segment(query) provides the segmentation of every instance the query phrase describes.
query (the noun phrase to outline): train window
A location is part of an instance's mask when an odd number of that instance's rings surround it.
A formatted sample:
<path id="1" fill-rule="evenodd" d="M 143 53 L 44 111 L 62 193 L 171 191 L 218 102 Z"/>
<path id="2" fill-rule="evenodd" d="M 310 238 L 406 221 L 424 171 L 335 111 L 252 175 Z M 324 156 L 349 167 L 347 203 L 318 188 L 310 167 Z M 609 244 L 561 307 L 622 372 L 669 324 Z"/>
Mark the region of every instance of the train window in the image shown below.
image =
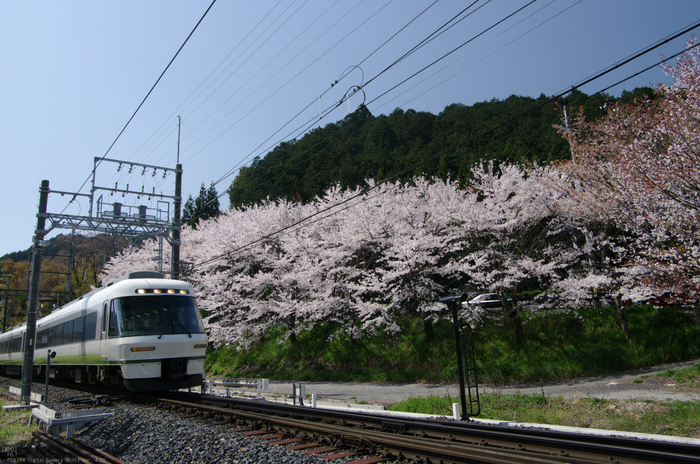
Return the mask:
<path id="1" fill-rule="evenodd" d="M 59 325 L 55 326 L 54 346 L 58 346 L 63 344 L 63 342 L 64 324 L 57 324 Z"/>
<path id="2" fill-rule="evenodd" d="M 47 347 L 48 345 L 48 330 L 43 330 L 37 333 L 37 346 L 38 348 Z"/>
<path id="3" fill-rule="evenodd" d="M 64 344 L 68 344 L 73 343 L 73 331 L 74 323 L 72 319 L 71 321 L 69 321 L 65 322 L 64 327 L 64 333 L 63 342 Z"/>
<path id="4" fill-rule="evenodd" d="M 76 343 L 83 341 L 84 330 L 84 326 L 85 318 L 81 317 L 73 320 L 73 342 Z"/>
<path id="5" fill-rule="evenodd" d="M 114 301 L 112 301 L 110 313 L 109 325 L 109 329 L 108 336 L 111 337 L 119 337 L 119 332 L 117 322 L 118 322 L 114 306 Z"/>
<path id="6" fill-rule="evenodd" d="M 56 328 L 52 327 L 48 329 L 48 346 L 55 346 L 55 329 Z"/>
<path id="7" fill-rule="evenodd" d="M 102 322 L 102 333 L 106 332 L 107 328 L 108 310 L 108 301 L 103 302 Z"/>
<path id="8" fill-rule="evenodd" d="M 190 297 L 167 295 L 159 296 L 141 296 L 127 297 L 116 299 L 114 305 L 115 315 L 118 320 L 121 336 L 181 334 L 203 333 L 204 329 L 194 299 Z"/>
<path id="9" fill-rule="evenodd" d="M 83 340 L 85 341 L 96 340 L 97 324 L 97 313 L 93 312 L 85 316 L 85 320 L 84 335 Z"/>

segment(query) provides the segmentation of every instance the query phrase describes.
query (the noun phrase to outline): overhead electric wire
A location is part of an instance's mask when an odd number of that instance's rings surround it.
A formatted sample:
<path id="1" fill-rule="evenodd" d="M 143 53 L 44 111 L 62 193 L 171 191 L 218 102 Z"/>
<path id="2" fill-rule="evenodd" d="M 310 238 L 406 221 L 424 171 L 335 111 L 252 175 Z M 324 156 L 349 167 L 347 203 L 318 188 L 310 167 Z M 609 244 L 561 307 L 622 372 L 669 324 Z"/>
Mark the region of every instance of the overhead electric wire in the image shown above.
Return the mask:
<path id="1" fill-rule="evenodd" d="M 479 1 L 477 0 L 451 18 L 412 48 L 401 57 L 385 68 L 367 82 L 361 86 L 356 86 L 356 89 L 361 90 L 368 84 L 400 62 L 407 56 L 416 50 L 440 33 L 445 32 L 442 30 L 454 26 L 450 24 Z M 416 73 L 390 89 L 390 91 L 427 69 L 477 38 L 534 3 L 538 0 L 533 0 L 497 22 L 446 54 L 436 60 Z M 336 108 L 353 96 L 357 91 L 346 95 L 339 101 L 327 109 L 323 115 L 316 118 L 312 118 L 305 123 L 300 127 L 310 127 L 314 125 L 324 117 L 328 115 L 328 113 Z M 241 161 L 218 180 L 213 185 L 217 185 L 230 176 L 241 163 Z M 312 102 L 286 124 L 265 141 L 266 142 L 307 109 L 314 102 Z M 474 12 L 470 12 L 469 14 L 459 20 L 458 22 L 471 15 Z M 252 154 L 250 154 L 242 160 L 248 159 Z M 421 12 L 418 16 L 422 15 L 427 9 Z M 383 47 L 386 43 L 385 41 L 379 48 Z M 261 143 L 253 152 L 260 148 Z M 376 98 L 370 102 L 376 101 Z M 383 93 L 380 97 L 388 92 Z M 371 53 L 376 53 L 376 50 Z M 392 38 L 396 36 L 395 33 Z M 411 22 L 415 20 L 414 18 Z M 401 30 L 405 28 L 404 26 Z"/>
<path id="2" fill-rule="evenodd" d="M 374 51 L 368 55 L 360 62 L 355 66 L 359 66 L 372 56 L 379 50 L 385 46 L 389 42 L 392 40 L 405 29 L 409 26 L 427 11 L 436 4 L 440 0 L 436 0 L 429 5 L 422 11 L 410 21 L 402 27 L 386 40 L 378 47 Z M 477 0 L 473 3 L 476 3 Z"/>
<path id="3" fill-rule="evenodd" d="M 485 33 L 517 14 L 537 1 L 538 0 L 533 0 L 528 3 L 507 16 L 475 36 L 471 38 L 447 53 L 432 62 L 414 73 L 405 79 L 379 95 L 369 102 L 370 104 L 416 76 L 445 58 L 468 44 Z M 371 83 L 370 79 L 367 84 Z"/>
<path id="4" fill-rule="evenodd" d="M 153 139 L 172 118 L 177 113 L 182 109 L 186 109 L 221 76 L 225 70 L 229 68 L 235 61 L 239 57 L 281 17 L 291 6 L 291 4 L 283 11 L 278 16 L 265 30 L 263 30 L 253 42 L 234 59 L 232 63 L 222 70 L 217 77 L 212 80 L 190 103 L 186 105 L 187 102 L 228 59 L 245 41 L 272 13 L 283 0 L 279 0 L 237 44 L 226 56 L 190 94 L 180 105 L 142 145 L 134 154 L 142 150 L 149 140 Z M 168 136 L 173 134 L 178 128 L 174 128 L 169 132 L 165 132 L 155 139 L 140 159 L 142 160 L 149 156 L 160 146 L 167 140 Z M 204 100 L 206 101 L 216 90 L 216 89 Z M 156 163 L 168 154 L 166 152 Z M 114 178 L 114 176 L 107 182 L 110 183 Z M 269 36 L 265 41 L 269 40 Z"/>
<path id="5" fill-rule="evenodd" d="M 370 20 L 390 4 L 394 0 L 390 0 L 380 8 L 337 42 L 296 74 L 259 104 L 236 122 L 230 126 L 206 145 L 190 156 L 186 161 L 190 160 L 200 153 L 218 139 L 239 122 L 250 114 L 282 90 L 295 79 L 308 69 L 353 33 Z M 231 175 L 243 162 L 249 158 L 263 145 L 288 125 L 302 113 L 328 92 L 338 83 L 347 77 L 344 72 L 330 87 L 319 96 L 314 98 L 305 108 L 289 120 L 279 129 L 241 160 L 223 176 L 223 178 L 213 183 L 216 185 L 222 180 Z M 340 19 L 324 32 L 324 34 L 340 21 Z"/>
<path id="6" fill-rule="evenodd" d="M 389 65 L 374 78 L 376 78 L 436 38 L 486 5 L 492 1 L 489 0 L 485 3 L 457 21 L 454 21 L 473 6 L 481 0 L 476 0 L 461 11 L 420 42 Z M 415 20 L 418 16 L 403 27 L 393 35 L 378 48 L 359 63 L 358 66 L 371 57 L 378 50 L 402 31 Z M 437 3 L 437 0 L 427 7 L 421 14 Z"/>
<path id="7" fill-rule="evenodd" d="M 315 98 L 305 107 L 295 115 L 274 133 L 259 145 L 248 155 L 244 158 L 226 173 L 218 180 L 213 185 L 217 185 L 235 172 L 236 168 L 242 164 L 245 160 L 249 158 L 263 145 L 298 117 L 312 105 L 316 103 L 317 99 L 323 96 L 328 92 L 347 76 L 344 71 L 340 77 L 330 85 L 329 89 L 323 92 L 320 97 Z M 388 1 L 385 5 L 364 21 L 329 49 L 321 56 L 325 55 L 342 41 L 377 14 L 392 1 Z M 302 124 L 300 127 L 304 127 L 315 124 L 326 116 L 328 110 L 324 110 L 319 117 L 315 117 Z M 408 24 L 413 22 L 427 11 L 434 3 L 422 11 L 411 20 Z M 369 56 L 370 56 L 383 47 L 389 41 L 387 40 L 373 51 Z M 295 77 L 296 77 L 321 58 L 319 57 L 308 66 L 298 73 Z M 340 102 L 336 103 L 329 109 L 333 110 L 343 103 L 344 99 Z M 200 150 L 189 158 L 190 159 L 200 152 Z M 296 133 L 298 129 L 296 129 L 291 133 Z M 402 26 L 401 30 L 405 29 L 406 26 Z M 394 34 L 391 38 L 393 39 L 397 34 Z M 347 70 L 355 67 L 355 66 L 345 69 Z M 212 141 L 207 146 L 214 142 Z M 366 57 L 363 62 L 367 59 Z"/>
<path id="8" fill-rule="evenodd" d="M 153 91 L 179 54 L 217 1 L 213 0 L 189 34 L 165 68 L 150 89 L 127 122 L 104 154 L 95 165 L 91 173 L 86 179 L 78 190 L 79 193 L 89 181 L 92 175 L 101 162 L 106 158 L 109 153 L 126 129 L 144 104 Z"/>
<path id="9" fill-rule="evenodd" d="M 246 40 L 283 0 L 279 0 L 246 35 L 209 74 L 202 82 L 163 123 L 156 133 L 182 109 L 184 111 L 200 97 L 228 69 L 261 37 L 291 8 L 294 3 L 292 3 L 284 10 L 262 31 L 258 35 L 251 43 L 234 58 L 231 63 L 227 66 L 189 103 L 185 107 L 185 104 L 192 96 L 211 76 Z M 283 23 L 265 39 L 258 47 L 211 92 L 199 104 L 187 117 L 191 117 L 199 108 L 215 94 L 217 90 L 235 74 L 245 62 L 251 58 L 257 50 L 270 40 L 280 29 L 296 12 L 288 15 Z M 168 138 L 164 136 L 160 143 L 143 157 L 148 156 Z M 174 129 L 168 133 L 163 135 L 168 135 L 173 133 Z M 207 120 L 210 114 L 202 123 Z M 168 154 L 164 154 L 161 158 L 165 156 Z"/>
<path id="10" fill-rule="evenodd" d="M 625 64 L 633 59 L 647 53 L 660 46 L 684 34 L 697 27 L 700 23 L 697 22 L 693 24 L 677 31 L 673 34 L 663 39 L 652 45 L 641 50 L 634 54 L 630 55 L 621 61 L 608 67 L 601 71 L 604 75 L 616 69 Z M 577 83 L 577 87 L 580 87 L 586 84 L 588 81 L 585 80 L 578 84 Z M 562 92 L 565 94 L 567 93 L 572 89 L 568 89 Z M 570 6 L 567 10 L 572 7 L 581 2 L 579 2 L 575 4 Z M 551 98 L 559 98 L 557 95 Z M 226 192 L 219 197 L 220 199 Z M 653 65 L 652 67 L 659 65 L 657 64 Z M 601 73 L 593 75 L 597 76 Z M 375 101 L 378 97 L 371 101 Z M 552 20 L 551 18 L 546 21 Z M 511 41 L 509 44 L 513 42 Z M 553 16 L 556 17 L 557 15 Z"/>
<path id="11" fill-rule="evenodd" d="M 508 46 L 557 17 L 584 1 L 578 0 L 577 2 L 569 6 L 533 27 L 475 62 L 446 78 L 407 101 L 400 105 L 401 107 L 410 102 L 433 90 L 439 86 L 469 69 Z M 392 101 L 430 79 L 475 51 L 489 43 L 512 29 L 556 2 L 558 0 L 553 0 L 545 5 L 487 41 L 478 47 L 463 55 L 459 58 L 417 83 L 407 89 L 398 95 L 382 104 L 377 108 L 382 108 Z"/>
<path id="12" fill-rule="evenodd" d="M 447 28 L 452 27 L 451 23 L 480 0 L 477 0 L 464 9 L 447 21 L 403 55 L 392 63 L 366 83 L 361 86 L 364 87 L 370 82 L 397 64 L 424 44 L 441 31 Z M 314 100 L 298 113 L 283 126 L 257 147 L 247 156 L 240 162 L 215 182 L 212 184 L 217 185 L 234 173 L 236 168 L 244 161 L 247 159 L 265 143 L 268 141 L 313 104 L 317 100 Z M 321 115 L 317 118 L 316 117 L 312 118 L 299 127 L 311 127 L 317 123 L 347 100 L 355 93 L 347 94 L 339 101 L 332 106 L 323 111 Z M 426 12 L 434 3 L 422 11 L 407 24 L 410 24 Z M 385 45 L 389 41 L 386 41 L 372 52 L 368 57 L 375 53 Z M 338 80 L 330 86 L 332 87 L 337 84 Z M 390 37 L 392 38 L 396 37 L 397 33 Z M 399 30 L 404 30 L 406 26 L 404 26 Z M 535 2 L 537 0 L 532 0 L 530 4 Z M 363 62 L 368 58 L 366 58 L 361 61 Z M 291 133 L 295 133 L 298 131 L 296 130 Z M 465 17 L 466 19 L 471 13 Z M 460 22 L 463 18 L 456 22 Z M 327 90 L 324 94 L 329 91 Z"/>
<path id="13" fill-rule="evenodd" d="M 364 189 L 352 196 L 342 201 L 329 206 L 290 224 L 230 251 L 193 265 L 193 267 L 198 267 L 239 253 L 261 242 L 307 222 L 323 213 L 327 212 L 346 204 L 354 199 L 362 196 L 384 184 L 398 178 L 404 174 L 424 165 L 474 140 L 484 136 L 534 110 L 563 97 L 570 92 L 582 86 L 600 78 L 628 63 L 652 51 L 662 45 L 700 26 L 700 20 L 676 33 L 609 67 L 573 85 L 568 89 L 557 94 L 509 117 L 505 120 L 434 155 L 396 173 L 393 176 Z M 632 75 L 614 84 L 614 86 L 659 65 L 657 62 L 656 64 Z M 667 61 L 687 51 L 687 49 L 666 59 Z M 525 129 L 521 128 L 515 133 Z"/>
<path id="14" fill-rule="evenodd" d="M 225 105 L 232 98 L 246 85 L 253 80 L 270 64 L 303 34 L 312 27 L 314 23 L 318 20 L 341 0 L 337 0 L 324 11 L 292 40 L 289 42 L 253 74 L 249 77 L 247 81 L 240 85 L 237 90 L 226 99 L 208 116 L 192 129 L 195 131 L 200 127 L 217 111 Z M 293 58 L 275 72 L 263 82 L 257 88 L 228 112 L 224 115 L 212 126 L 195 140 L 191 145 L 193 145 L 204 137 L 244 103 L 251 98 L 263 87 L 276 76 L 319 39 L 324 34 L 331 28 L 328 29 L 308 45 Z M 291 78 L 282 86 L 245 115 L 239 118 L 238 120 L 196 153 L 187 159 L 188 161 L 198 154 L 205 148 L 215 141 L 239 122 L 245 118 L 273 96 L 293 81 L 301 73 L 296 73 L 298 74 Z M 351 11 L 360 4 L 359 3 L 350 10 Z"/>
<path id="15" fill-rule="evenodd" d="M 493 52 L 486 56 L 490 56 L 500 50 L 518 40 L 524 36 L 562 14 L 583 1 L 584 0 L 579 0 L 579 1 L 571 5 L 542 22 L 528 31 L 524 33 L 519 36 Z M 508 31 L 520 24 L 524 21 L 546 8 L 556 2 L 556 0 L 552 0 L 551 2 L 519 21 L 507 29 L 485 43 L 488 43 Z M 415 99 L 445 82 L 450 79 L 481 61 L 487 57 L 485 57 L 475 63 L 473 63 L 468 67 L 462 70 L 439 83 L 414 98 Z M 284 173 L 279 173 L 271 178 L 261 179 L 256 179 L 256 182 L 252 185 L 253 187 L 260 184 L 260 182 L 264 181 L 268 181 L 273 179 L 278 176 L 282 175 Z M 442 70 L 437 71 L 416 85 L 418 85 L 428 79 L 434 76 L 448 67 L 455 63 L 456 61 L 446 66 L 441 69 Z M 336 141 L 332 144 L 323 148 L 325 150 L 331 148 L 345 139 L 346 138 Z M 220 199 L 229 192 L 229 188 L 225 191 L 216 198 Z M 355 134 L 354 132 L 346 137 L 347 138 Z M 300 157 L 304 155 L 304 153 L 301 154 L 296 157 Z M 313 150 L 310 147 L 306 152 Z M 406 93 L 409 89 L 399 95 Z M 300 161 L 297 165 L 302 163 L 304 161 Z M 465 55 L 458 59 L 463 59 Z M 477 48 L 477 49 L 485 45 L 484 44 Z M 416 87 L 414 85 L 411 89 Z M 385 102 L 382 106 L 386 105 Z M 365 128 L 363 126 L 363 131 Z"/>
<path id="16" fill-rule="evenodd" d="M 143 144 L 140 148 L 136 150 L 135 154 L 142 150 L 145 145 L 176 115 L 182 110 L 186 110 L 190 105 L 220 77 L 223 72 L 231 66 L 235 60 L 225 68 L 194 98 L 192 97 L 229 58 L 249 37 L 283 0 L 279 0 L 258 22 L 233 48 L 194 90 L 190 94 L 171 115 L 167 117 L 158 129 Z M 154 144 L 151 144 L 150 151 L 144 155 L 141 159 L 145 158 L 152 152 L 151 148 Z M 190 99 L 193 99 L 189 104 L 185 105 Z"/>

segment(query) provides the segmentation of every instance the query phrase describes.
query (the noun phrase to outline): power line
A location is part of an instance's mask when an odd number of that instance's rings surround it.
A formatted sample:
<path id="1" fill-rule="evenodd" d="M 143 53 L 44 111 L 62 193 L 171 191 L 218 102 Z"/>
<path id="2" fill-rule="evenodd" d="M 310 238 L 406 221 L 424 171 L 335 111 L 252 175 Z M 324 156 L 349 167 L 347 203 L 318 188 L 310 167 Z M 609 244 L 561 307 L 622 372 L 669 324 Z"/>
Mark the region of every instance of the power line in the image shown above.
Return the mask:
<path id="1" fill-rule="evenodd" d="M 468 14 L 457 21 L 457 19 L 480 0 L 476 0 L 466 8 L 461 11 L 439 27 L 407 52 L 373 77 L 367 82 L 360 86 L 356 86 L 343 96 L 343 98 L 325 111 L 321 116 L 309 120 L 300 127 L 310 127 L 314 125 L 343 103 L 378 77 L 393 67 L 427 43 L 487 4 L 488 2 Z M 423 68 L 409 77 L 374 99 L 370 103 L 394 89 L 445 58 L 464 46 L 526 8 L 533 4 L 537 0 L 532 0 L 527 4 L 500 20 L 454 49 Z M 217 185 L 231 175 L 240 164 L 240 162 L 234 167 L 213 184 Z M 287 123 L 264 142 L 266 142 L 314 103 L 312 102 Z M 410 24 L 418 17 L 425 13 L 429 9 L 427 8 L 408 23 Z M 388 41 L 382 44 L 369 55 L 370 56 L 385 45 Z M 394 34 L 391 38 L 393 38 L 398 34 Z M 252 156 L 248 155 L 244 160 Z M 254 151 L 260 148 L 261 144 Z M 400 29 L 405 29 L 406 25 Z M 366 58 L 361 62 L 365 62 Z"/>
<path id="2" fill-rule="evenodd" d="M 209 83 L 196 97 L 192 98 L 193 96 L 229 58 L 246 40 L 272 13 L 283 0 L 279 0 L 258 22 L 233 48 L 194 90 L 190 94 L 171 115 L 167 117 L 161 125 L 144 143 L 140 148 L 136 150 L 135 154 L 142 150 L 147 143 L 160 132 L 167 123 L 171 121 L 173 117 L 182 111 L 184 111 L 214 83 L 235 61 L 245 50 L 240 54 Z M 155 148 L 154 145 L 157 140 L 152 143 L 141 158 L 143 160 L 152 153 L 156 148 L 162 144 L 167 137 L 165 137 Z M 171 134 L 176 130 L 174 129 L 168 133 L 163 135 L 166 136 Z M 213 92 L 203 100 L 205 101 L 210 98 Z M 192 100 L 189 104 L 185 105 L 191 98 Z"/>
<path id="3" fill-rule="evenodd" d="M 282 90 L 294 80 L 351 35 L 389 5 L 394 0 L 390 0 L 347 34 L 310 63 L 271 94 L 255 107 L 239 119 L 206 145 L 189 157 L 186 161 L 191 160 L 237 124 Z M 349 75 L 344 72 L 330 87 L 313 100 L 275 132 L 247 155 L 225 174 L 222 178 L 214 183 L 217 184 L 232 174 L 238 166 L 253 155 L 253 153 L 288 125 L 327 93 L 336 85 Z M 323 32 L 319 38 L 334 27 L 343 18 L 341 18 Z M 285 66 L 294 61 L 292 58 Z"/>
<path id="4" fill-rule="evenodd" d="M 318 216 L 348 203 L 353 200 L 362 196 L 384 184 L 394 180 L 405 174 L 463 146 L 470 142 L 482 137 L 511 122 L 537 109 L 562 97 L 581 86 L 600 78 L 623 65 L 648 53 L 662 45 L 700 26 L 700 20 L 692 25 L 673 35 L 637 53 L 574 85 L 569 89 L 545 100 L 541 101 L 474 136 L 468 138 L 434 155 L 396 173 L 393 176 L 364 189 L 352 196 L 338 203 L 329 206 L 297 221 L 237 248 L 199 263 L 194 263 L 195 268 L 225 258 L 243 251 L 261 242 L 307 222 Z M 620 81 L 613 86 L 630 79 L 639 74 L 660 65 L 657 63 Z M 664 62 L 684 53 L 687 49 L 664 60 Z M 503 137 L 508 137 L 525 129 L 521 128 Z M 595 94 L 603 92 L 603 90 Z"/>
<path id="5" fill-rule="evenodd" d="M 92 175 L 103 159 L 105 159 L 111 150 L 139 111 L 167 71 L 194 33 L 203 20 L 214 5 L 217 0 L 213 0 L 180 47 L 150 89 L 127 122 L 121 130 L 115 139 L 101 158 L 95 165 L 90 174 L 78 190 L 79 193 L 90 180 Z"/>
<path id="6" fill-rule="evenodd" d="M 461 44 L 457 47 L 432 62 L 421 69 L 384 92 L 369 102 L 370 104 L 393 90 L 439 62 L 466 45 L 487 32 L 525 9 L 537 1 L 538 0 L 532 0 L 527 4 L 500 20 L 496 23 Z M 367 83 L 368 85 L 374 78 Z"/>
<path id="7" fill-rule="evenodd" d="M 217 185 L 234 173 L 236 169 L 247 159 L 251 157 L 256 151 L 272 138 L 293 121 L 314 104 L 317 100 L 316 98 L 306 106 L 269 137 L 259 145 L 248 155 L 244 158 L 215 182 L 214 185 Z M 342 100 L 336 103 L 328 109 L 322 111 L 320 116 L 309 119 L 296 129 L 291 132 L 288 136 L 298 132 L 303 127 L 310 127 L 328 115 L 330 111 L 332 111 L 348 99 L 344 97 Z M 321 94 L 320 98 L 328 92 L 347 76 L 346 72 L 350 69 L 357 67 L 353 66 L 345 70 L 342 75 L 337 80 L 332 83 L 328 89 Z M 353 32 L 368 21 L 391 2 L 389 2 L 381 8 L 338 42 L 325 53 L 327 53 L 339 43 L 346 38 Z M 405 29 L 407 25 L 412 23 L 426 12 L 429 8 L 435 4 L 435 2 L 422 11 L 416 16 L 406 25 L 401 28 L 399 32 Z M 364 59 L 361 61 L 363 62 L 379 50 L 399 33 L 395 33 L 391 38 L 378 47 Z M 308 69 L 309 65 L 297 74 L 294 78 L 298 77 L 302 72 Z M 204 149 L 206 146 L 201 150 L 200 150 L 187 160 L 191 159 Z M 247 113 L 244 117 L 248 116 L 254 109 Z M 266 102 L 274 93 L 265 100 Z M 214 142 L 215 139 L 207 145 L 207 146 Z M 276 93 L 280 91 L 283 88 L 280 88 Z M 440 29 L 446 26 L 442 25 Z M 308 129 L 304 129 L 305 133 Z M 318 61 L 319 57 L 314 62 Z"/>
<path id="8" fill-rule="evenodd" d="M 579 0 L 579 1 L 572 5 L 568 7 L 544 21 L 539 24 L 525 33 L 521 35 L 507 44 L 499 48 L 497 51 L 502 49 L 519 39 L 530 32 L 531 32 L 544 24 L 548 22 L 567 11 L 571 8 L 575 6 L 583 0 Z M 507 29 L 496 36 L 497 37 L 503 34 L 514 27 L 546 8 L 554 3 L 557 0 L 552 0 L 551 2 L 519 21 L 515 24 Z M 434 37 L 437 31 L 447 26 L 451 22 L 461 15 L 467 9 L 465 9 L 442 26 L 432 34 L 428 37 Z M 339 140 L 328 146 L 324 147 L 324 150 L 328 149 L 337 144 L 341 142 L 347 138 L 355 134 L 356 132 L 351 133 L 346 138 Z M 258 185 L 264 180 L 259 178 L 253 185 L 254 186 Z M 218 198 L 221 198 L 229 192 L 229 189 L 220 194 Z M 420 95 L 422 95 L 436 87 L 441 84 L 436 84 L 438 85 L 432 87 L 431 89 L 427 90 Z M 270 180 L 283 174 L 284 173 L 279 173 L 273 177 L 266 180 Z M 448 66 L 446 66 L 429 77 L 431 77 L 443 70 Z M 443 80 L 443 82 L 455 76 L 460 73 L 456 73 L 448 79 Z M 380 48 L 378 48 L 368 56 L 370 56 L 376 52 Z M 312 151 L 312 148 L 309 148 L 305 153 Z M 303 157 L 304 153 L 297 155 L 299 157 Z M 409 24 L 419 17 L 418 16 L 412 20 Z M 426 39 L 425 39 L 420 43 L 425 43 Z M 427 11 L 427 7 L 426 10 L 421 13 L 422 14 Z M 415 46 L 412 50 L 416 50 Z M 474 5 L 475 1 L 470 7 Z M 473 63 L 470 67 L 473 65 L 477 63 Z M 396 36 L 396 33 L 392 37 Z M 489 42 L 492 40 L 494 39 L 490 39 Z M 449 27 L 451 27 L 455 24 L 451 24 L 453 25 Z M 385 42 L 382 46 L 386 44 Z M 366 60 L 366 59 L 362 61 L 364 62 Z M 301 163 L 300 161 L 297 165 Z M 406 27 L 405 27 L 400 30 L 402 30 Z M 463 72 L 463 70 L 459 72 Z M 227 174 L 227 176 L 229 175 L 231 174 Z M 399 60 L 395 61 L 398 62 Z M 425 80 L 421 81 L 424 82 Z"/>
<path id="9" fill-rule="evenodd" d="M 569 6 L 533 27 L 492 52 L 450 76 L 426 90 L 400 105 L 401 108 L 406 104 L 424 95 L 482 61 L 517 41 L 538 28 L 569 10 L 584 0 L 578 0 L 577 2 Z M 553 4 L 558 0 L 551 0 L 550 2 L 514 24 L 475 49 L 463 55 L 459 58 L 404 91 L 381 105 L 377 108 L 383 107 L 400 96 L 413 89 L 456 63 L 460 60 L 504 34 Z"/>

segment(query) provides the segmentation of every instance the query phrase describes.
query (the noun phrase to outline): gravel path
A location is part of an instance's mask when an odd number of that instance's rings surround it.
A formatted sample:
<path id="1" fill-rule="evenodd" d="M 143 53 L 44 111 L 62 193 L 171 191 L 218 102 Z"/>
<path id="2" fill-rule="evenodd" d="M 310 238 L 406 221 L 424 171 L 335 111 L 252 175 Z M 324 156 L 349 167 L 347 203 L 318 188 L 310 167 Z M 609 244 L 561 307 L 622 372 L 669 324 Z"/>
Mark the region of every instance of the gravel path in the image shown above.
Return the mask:
<path id="1" fill-rule="evenodd" d="M 662 371 L 700 364 L 700 360 L 671 364 L 606 376 L 557 382 L 496 387 L 487 385 L 480 385 L 479 391 L 492 393 L 560 396 L 569 397 L 611 399 L 640 399 L 690 401 L 700 401 L 700 388 L 689 388 L 684 385 L 672 383 L 668 377 L 658 377 L 654 375 Z M 327 401 L 343 403 L 355 403 L 362 402 L 379 405 L 391 405 L 410 398 L 436 396 L 459 396 L 459 384 L 401 384 L 384 382 L 380 383 L 328 382 L 301 382 L 305 387 L 307 395 L 316 394 L 318 401 Z M 270 381 L 270 387 L 265 395 L 274 396 L 291 396 L 293 389 L 292 382 L 278 381 Z"/>

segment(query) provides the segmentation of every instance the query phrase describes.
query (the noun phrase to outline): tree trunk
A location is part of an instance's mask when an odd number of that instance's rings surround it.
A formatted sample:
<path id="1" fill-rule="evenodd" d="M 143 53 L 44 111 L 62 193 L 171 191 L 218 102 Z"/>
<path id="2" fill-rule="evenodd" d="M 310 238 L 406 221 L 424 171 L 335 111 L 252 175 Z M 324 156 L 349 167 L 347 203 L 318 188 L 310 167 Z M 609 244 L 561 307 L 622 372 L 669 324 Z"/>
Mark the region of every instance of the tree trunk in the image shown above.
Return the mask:
<path id="1" fill-rule="evenodd" d="M 618 319 L 624 335 L 628 343 L 631 341 L 631 334 L 629 328 L 629 324 L 626 316 L 625 309 L 621 301 L 621 297 L 615 297 L 615 303 L 617 310 L 618 315 Z"/>
<path id="2" fill-rule="evenodd" d="M 517 308 L 513 303 L 509 302 L 505 294 L 498 293 L 499 298 L 504 309 L 506 315 L 515 325 L 516 345 L 523 345 L 525 342 L 525 337 L 522 319 L 519 312 Z"/>
<path id="3" fill-rule="evenodd" d="M 700 325 L 700 305 L 695 305 L 694 307 L 694 311 L 697 325 Z"/>
<path id="4" fill-rule="evenodd" d="M 426 337 L 426 340 L 430 342 L 434 340 L 434 327 L 433 322 L 429 319 L 424 317 L 423 321 L 424 325 L 424 329 Z"/>

